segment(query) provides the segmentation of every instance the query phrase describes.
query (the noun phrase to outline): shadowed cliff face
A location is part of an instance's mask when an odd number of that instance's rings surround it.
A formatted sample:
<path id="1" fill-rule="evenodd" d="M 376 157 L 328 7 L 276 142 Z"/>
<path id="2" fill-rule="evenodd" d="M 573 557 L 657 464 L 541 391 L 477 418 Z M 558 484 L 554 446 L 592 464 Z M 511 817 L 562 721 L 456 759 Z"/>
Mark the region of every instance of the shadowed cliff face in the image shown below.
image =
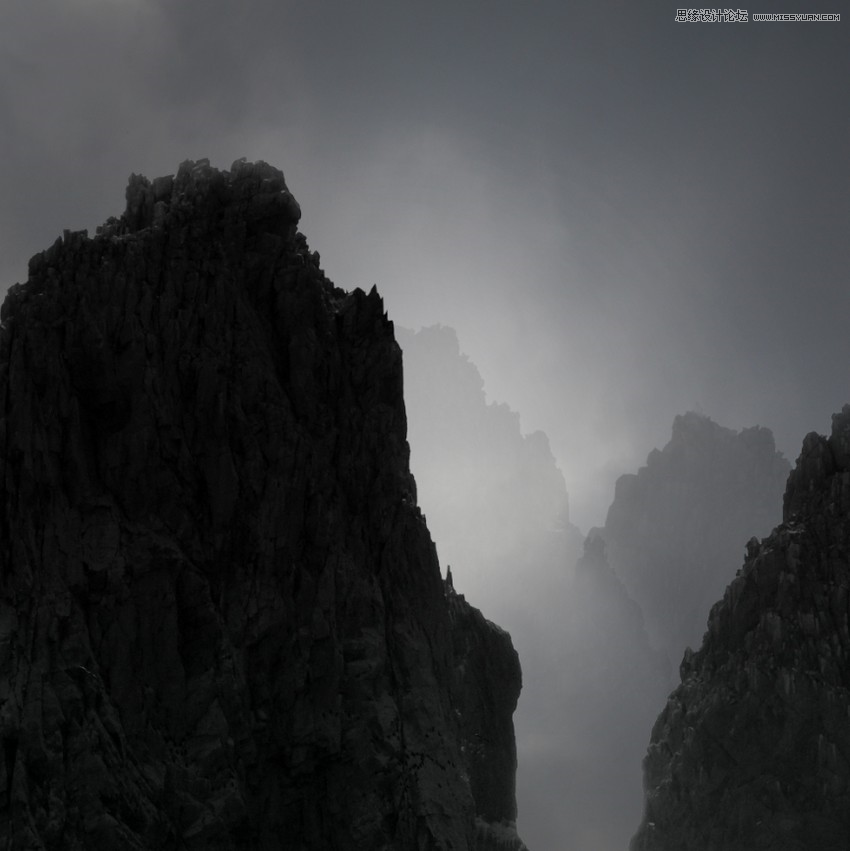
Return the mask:
<path id="1" fill-rule="evenodd" d="M 850 829 L 850 632 L 850 450 L 850 405 L 834 417 L 830 438 L 810 433 L 786 488 L 783 523 L 761 542 L 752 538 L 744 565 L 720 602 L 713 607 L 702 649 L 686 656 L 681 668 L 681 682 L 655 725 L 645 764 L 646 809 L 643 823 L 631 846 L 636 851 L 671 851 L 681 849 L 739 851 L 758 849 L 839 851 L 846 848 Z"/>
<path id="2" fill-rule="evenodd" d="M 409 471 L 400 354 L 378 295 L 334 289 L 296 228 L 300 211 L 276 168 L 239 162 L 223 173 L 203 162 L 183 164 L 175 178 L 131 178 L 124 217 L 107 222 L 94 238 L 71 233 L 31 261 L 29 282 L 12 288 L 2 310 L 0 345 L 0 473 L 4 487 L 0 521 L 0 841 L 18 849 L 520 849 L 514 826 L 512 714 L 520 688 L 519 667 L 507 636 L 446 592 Z M 491 768 L 496 791 L 481 783 L 481 753 L 500 755 Z M 469 743 L 493 730 L 498 740 L 472 758 Z"/>

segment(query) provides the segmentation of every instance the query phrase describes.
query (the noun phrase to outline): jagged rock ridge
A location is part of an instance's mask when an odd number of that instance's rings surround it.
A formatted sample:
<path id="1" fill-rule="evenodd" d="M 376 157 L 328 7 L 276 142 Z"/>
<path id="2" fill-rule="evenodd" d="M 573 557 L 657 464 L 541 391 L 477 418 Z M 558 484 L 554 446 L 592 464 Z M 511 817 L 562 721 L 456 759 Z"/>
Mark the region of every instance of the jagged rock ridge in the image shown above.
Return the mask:
<path id="1" fill-rule="evenodd" d="M 687 655 L 681 666 L 681 682 L 655 725 L 645 765 L 646 808 L 643 823 L 632 843 L 632 851 L 746 851 L 754 849 L 844 851 L 850 832 L 850 630 L 850 405 L 834 416 L 830 438 L 809 434 L 785 492 L 783 522 L 764 540 L 751 539 L 743 568 L 711 612 L 704 641 L 698 652 Z"/>
<path id="2" fill-rule="evenodd" d="M 523 847 L 514 830 L 512 714 L 520 688 L 519 666 L 507 636 L 446 590 L 409 473 L 400 353 L 377 291 L 345 293 L 328 282 L 297 228 L 300 211 L 278 169 L 238 160 L 227 173 L 202 162 L 183 164 L 174 178 L 131 177 L 124 216 L 107 222 L 93 239 L 71 232 L 30 262 L 29 282 L 12 288 L 3 306 L 0 339 L 0 526 L 0 842 L 16 849 L 470 849 L 515 851 Z M 493 756 L 488 784 L 476 781 Z"/>

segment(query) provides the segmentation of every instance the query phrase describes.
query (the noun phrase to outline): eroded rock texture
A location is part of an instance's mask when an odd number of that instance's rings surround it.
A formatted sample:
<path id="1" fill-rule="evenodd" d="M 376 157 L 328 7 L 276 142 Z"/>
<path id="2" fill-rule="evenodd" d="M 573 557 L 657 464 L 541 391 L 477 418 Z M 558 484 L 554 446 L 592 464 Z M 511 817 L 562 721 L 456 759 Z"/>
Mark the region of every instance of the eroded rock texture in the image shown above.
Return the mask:
<path id="1" fill-rule="evenodd" d="M 296 227 L 301 212 L 276 168 L 239 161 L 222 173 L 203 162 L 183 164 L 174 178 L 130 178 L 125 215 L 99 229 L 96 238 L 72 232 L 31 262 L 29 282 L 12 288 L 3 307 L 0 340 L 0 741 L 0 844 L 18 849 L 515 849 L 511 715 L 520 688 L 519 669 L 508 638 L 460 601 L 450 602 L 409 473 L 400 354 L 378 293 L 344 292 L 330 285 Z M 484 765 L 469 744 L 496 729 L 500 737 L 492 770 L 499 794 L 478 782 Z"/>
<path id="2" fill-rule="evenodd" d="M 834 416 L 831 437 L 809 434 L 786 489 L 783 522 L 763 541 L 751 540 L 744 566 L 710 615 L 708 631 L 699 652 L 687 655 L 681 668 L 681 681 L 655 726 L 645 763 L 646 807 L 644 821 L 632 844 L 633 851 L 750 851 L 763 848 L 775 851 L 846 850 L 850 832 L 850 632 L 850 405 Z"/>

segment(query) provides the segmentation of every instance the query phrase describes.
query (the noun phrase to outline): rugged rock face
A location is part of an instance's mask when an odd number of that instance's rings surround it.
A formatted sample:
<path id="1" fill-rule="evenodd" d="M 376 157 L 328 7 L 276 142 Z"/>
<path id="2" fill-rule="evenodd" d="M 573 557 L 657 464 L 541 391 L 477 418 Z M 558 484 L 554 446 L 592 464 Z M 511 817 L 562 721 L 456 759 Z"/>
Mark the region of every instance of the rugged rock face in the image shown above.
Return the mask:
<path id="1" fill-rule="evenodd" d="M 524 851 L 525 846 L 517 840 L 515 831 L 516 807 L 515 779 L 517 759 L 512 720 L 521 686 L 520 662 L 508 634 L 485 619 L 479 610 L 472 607 L 455 590 L 449 573 L 446 586 L 452 630 L 456 680 L 454 710 L 460 733 L 460 747 L 476 806 L 476 848 L 506 851 Z"/>
<path id="2" fill-rule="evenodd" d="M 329 283 L 296 227 L 300 211 L 276 168 L 240 161 L 223 173 L 202 162 L 183 164 L 174 178 L 131 178 L 125 214 L 100 228 L 95 238 L 72 232 L 31 261 L 29 282 L 12 288 L 3 307 L 0 340 L 0 739 L 0 842 L 16 849 L 515 849 L 511 715 L 520 687 L 518 663 L 506 636 L 446 590 L 409 473 L 400 353 L 377 292 L 343 292 Z M 471 744 L 490 735 L 497 739 L 476 750 Z"/>
<path id="3" fill-rule="evenodd" d="M 699 645 L 710 607 L 722 594 L 740 564 L 744 543 L 754 535 L 766 535 L 781 517 L 782 495 L 790 466 L 776 450 L 771 431 L 757 426 L 737 432 L 720 426 L 707 417 L 693 412 L 675 418 L 671 439 L 662 450 L 653 450 L 638 474 L 621 476 L 602 532 L 611 564 L 643 611 L 647 629 L 654 646 L 666 653 L 676 668 L 686 647 Z"/>
<path id="4" fill-rule="evenodd" d="M 830 438 L 810 433 L 786 488 L 783 523 L 762 541 L 751 540 L 743 567 L 711 614 L 701 650 L 686 656 L 681 668 L 681 682 L 655 725 L 645 765 L 646 807 L 643 823 L 631 846 L 634 851 L 671 851 L 686 848 L 698 851 L 748 851 L 752 849 L 836 851 L 847 848 L 850 826 L 850 648 L 850 405 L 834 417 Z"/>

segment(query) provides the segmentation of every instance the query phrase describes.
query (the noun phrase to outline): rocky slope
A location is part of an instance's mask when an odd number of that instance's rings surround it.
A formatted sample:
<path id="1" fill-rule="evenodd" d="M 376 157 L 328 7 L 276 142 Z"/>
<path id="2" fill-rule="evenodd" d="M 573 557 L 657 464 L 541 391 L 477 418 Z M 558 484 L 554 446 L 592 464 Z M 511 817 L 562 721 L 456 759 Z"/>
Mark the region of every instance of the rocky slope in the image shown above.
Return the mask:
<path id="1" fill-rule="evenodd" d="M 0 733 L 0 844 L 17 849 L 500 849 L 516 851 L 512 717 L 520 686 L 519 667 L 508 638 L 445 588 L 409 473 L 400 353 L 377 293 L 334 289 L 296 228 L 300 211 L 276 168 L 240 161 L 223 173 L 202 162 L 183 164 L 174 178 L 130 178 L 125 215 L 106 223 L 94 238 L 71 232 L 31 261 L 29 282 L 12 288 L 3 307 L 0 337 Z"/>
<path id="2" fill-rule="evenodd" d="M 766 539 L 750 541 L 745 563 L 719 603 L 713 607 L 702 647 L 682 661 L 681 682 L 655 725 L 645 765 L 646 806 L 643 824 L 632 843 L 632 851 L 750 851 L 754 849 L 839 851 L 847 848 L 850 820 L 850 631 L 850 405 L 834 417 L 830 438 L 809 434 L 786 487 L 783 521 Z"/>
<path id="3" fill-rule="evenodd" d="M 772 433 L 764 427 L 747 428 L 739 432 L 718 425 L 706 416 L 692 412 L 675 418 L 670 441 L 660 450 L 653 450 L 639 473 L 621 476 L 602 532 L 611 564 L 643 611 L 647 629 L 654 646 L 666 653 L 675 669 L 686 647 L 699 645 L 711 605 L 721 596 L 740 564 L 745 542 L 754 535 L 766 535 L 781 517 L 782 495 L 790 466 L 776 450 Z"/>

